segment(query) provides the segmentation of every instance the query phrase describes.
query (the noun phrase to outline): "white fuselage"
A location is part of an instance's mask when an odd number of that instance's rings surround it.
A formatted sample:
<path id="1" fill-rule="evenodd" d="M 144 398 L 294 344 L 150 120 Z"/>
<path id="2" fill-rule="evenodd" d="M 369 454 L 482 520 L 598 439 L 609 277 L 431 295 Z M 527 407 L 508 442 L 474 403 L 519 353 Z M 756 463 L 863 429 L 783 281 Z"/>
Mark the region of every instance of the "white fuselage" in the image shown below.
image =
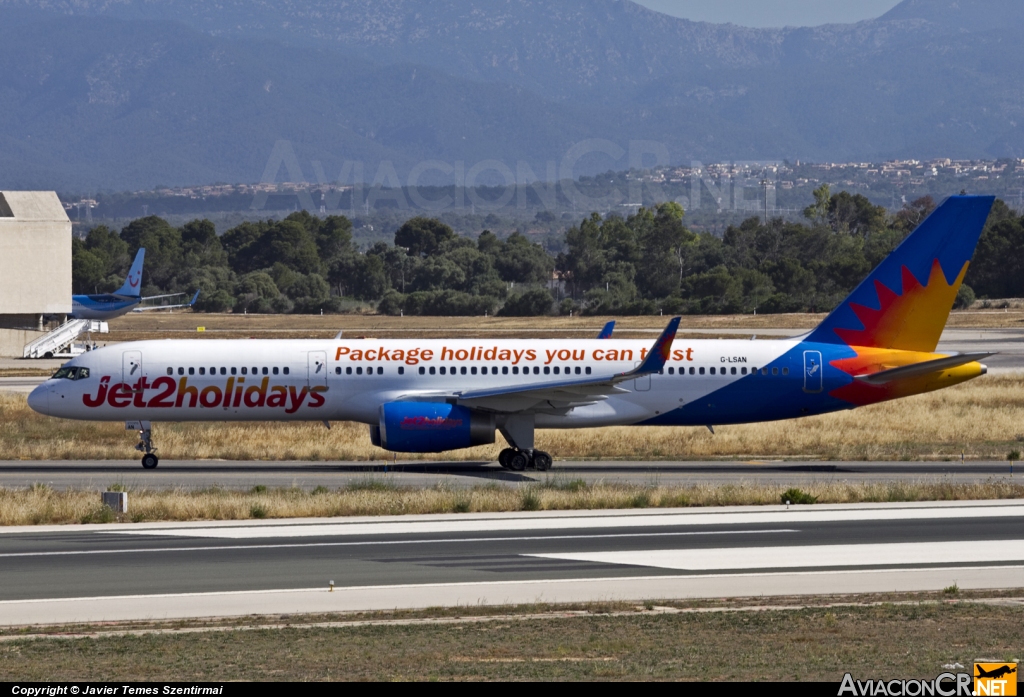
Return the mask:
<path id="1" fill-rule="evenodd" d="M 645 357 L 651 342 L 632 340 L 510 340 L 501 339 L 363 340 L 169 340 L 126 343 L 99 349 L 73 359 L 66 366 L 88 369 L 88 378 L 48 380 L 30 396 L 30 406 L 43 413 L 70 419 L 165 422 L 184 421 L 314 420 L 377 423 L 381 404 L 404 400 L 427 401 L 455 393 L 605 377 L 632 370 Z M 797 345 L 798 341 L 688 340 L 677 338 L 663 372 L 620 383 L 620 390 L 594 403 L 567 410 L 537 411 L 536 423 L 539 428 L 572 428 L 639 423 L 673 412 L 745 378 L 763 394 L 802 377 L 800 366 L 774 378 L 755 379 L 753 370 L 777 361 Z"/>

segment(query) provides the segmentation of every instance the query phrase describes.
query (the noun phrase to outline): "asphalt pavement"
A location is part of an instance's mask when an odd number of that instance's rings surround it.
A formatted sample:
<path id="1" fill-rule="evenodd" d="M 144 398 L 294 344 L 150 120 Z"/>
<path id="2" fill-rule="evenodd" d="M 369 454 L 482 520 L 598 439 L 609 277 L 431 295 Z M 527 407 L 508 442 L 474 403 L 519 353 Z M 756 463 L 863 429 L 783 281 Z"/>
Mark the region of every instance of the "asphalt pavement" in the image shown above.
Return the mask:
<path id="1" fill-rule="evenodd" d="M 451 605 L 840 593 L 940 589 L 955 583 L 962 588 L 1024 588 L 1024 505 L 1018 502 L 958 502 L 628 511 L 551 512 L 317 519 L 283 521 L 47 526 L 0 529 L 0 624 L 18 624 L 381 609 Z"/>
<path id="2" fill-rule="evenodd" d="M 981 482 L 993 480 L 1024 481 L 1024 465 L 1003 461 L 963 462 L 853 462 L 813 461 L 556 461 L 551 471 L 510 472 L 491 462 L 388 462 L 271 462 L 162 459 L 157 470 L 144 470 L 138 460 L 108 461 L 0 461 L 0 487 L 18 488 L 41 482 L 58 489 L 102 489 L 116 483 L 135 489 L 209 488 L 215 486 L 239 490 L 261 485 L 273 488 L 342 488 L 372 481 L 402 487 L 433 487 L 470 488 L 496 484 L 510 487 L 581 479 L 589 484 L 606 483 L 678 486 L 700 484 L 746 483 L 791 486 L 815 482 Z"/>

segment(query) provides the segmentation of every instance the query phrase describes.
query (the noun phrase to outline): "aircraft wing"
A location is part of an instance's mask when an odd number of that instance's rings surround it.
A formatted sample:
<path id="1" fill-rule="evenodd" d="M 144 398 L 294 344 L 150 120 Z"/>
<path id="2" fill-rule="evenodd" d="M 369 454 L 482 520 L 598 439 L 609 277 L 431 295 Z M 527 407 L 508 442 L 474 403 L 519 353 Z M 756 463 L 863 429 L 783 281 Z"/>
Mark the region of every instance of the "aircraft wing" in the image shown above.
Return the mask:
<path id="1" fill-rule="evenodd" d="M 195 303 L 198 298 L 200 291 L 196 291 L 191 300 L 187 303 L 172 305 L 157 305 L 133 308 L 132 312 L 141 312 L 155 310 L 164 310 L 184 308 L 191 308 Z M 144 297 L 140 300 L 147 300 L 187 295 L 184 293 L 176 293 L 170 294 Z"/>
<path id="2" fill-rule="evenodd" d="M 671 320 L 640 365 L 630 371 L 620 373 L 550 382 L 526 384 L 487 389 L 445 392 L 421 393 L 404 397 L 408 401 L 443 400 L 472 408 L 501 412 L 521 412 L 526 411 L 565 412 L 575 407 L 593 404 L 617 393 L 625 393 L 630 391 L 617 386 L 621 383 L 661 371 L 667 361 L 681 318 L 677 317 Z"/>

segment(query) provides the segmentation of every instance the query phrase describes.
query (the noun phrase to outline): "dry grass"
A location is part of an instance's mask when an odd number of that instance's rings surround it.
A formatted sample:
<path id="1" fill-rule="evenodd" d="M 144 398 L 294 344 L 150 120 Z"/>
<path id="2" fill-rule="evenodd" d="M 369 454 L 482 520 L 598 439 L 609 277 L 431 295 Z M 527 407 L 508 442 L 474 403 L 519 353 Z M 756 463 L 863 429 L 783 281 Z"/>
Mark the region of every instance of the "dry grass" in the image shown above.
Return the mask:
<path id="1" fill-rule="evenodd" d="M 858 679 L 934 678 L 954 662 L 968 667 L 977 659 L 1020 661 L 1023 608 L 970 602 L 931 602 L 861 606 L 842 605 L 729 612 L 649 612 L 640 607 L 583 606 L 583 612 L 460 623 L 381 624 L 341 627 L 289 627 L 197 633 L 104 636 L 96 638 L 7 640 L 0 645 L 0 681 L 117 681 L 350 680 L 569 680 L 840 681 L 846 671 Z"/>
<path id="2" fill-rule="evenodd" d="M 595 484 L 590 486 L 581 480 L 552 478 L 545 483 L 514 487 L 495 485 L 470 489 L 398 487 L 384 476 L 367 479 L 333 491 L 321 486 L 311 492 L 298 489 L 268 489 L 258 486 L 248 492 L 219 489 L 181 489 L 166 491 L 130 489 L 129 514 L 119 517 L 100 505 L 97 491 L 72 490 L 56 491 L 42 484 L 23 489 L 0 489 L 0 525 L 18 525 L 126 522 L 223 520 L 489 512 L 504 512 L 528 510 L 578 510 L 780 504 L 784 496 L 782 485 L 746 483 L 737 484 L 680 486 Z M 1024 499 L 1024 485 L 999 480 L 981 483 L 942 482 L 825 483 L 802 484 L 804 493 L 823 503 L 892 502 L 948 500 Z"/>
<path id="3" fill-rule="evenodd" d="M 445 317 L 442 324 L 436 317 L 393 317 L 374 315 L 330 315 L 326 316 L 203 314 L 182 313 L 170 314 L 143 313 L 124 316 L 110 322 L 110 334 L 94 336 L 99 343 L 167 338 L 225 339 L 252 338 L 333 338 L 340 329 L 349 337 L 403 338 L 488 337 L 543 338 L 591 338 L 609 319 L 617 320 L 616 335 L 622 338 L 651 338 L 664 327 L 668 317 L 658 316 L 632 317 L 547 317 L 521 318 L 491 317 Z M 679 328 L 690 338 L 716 338 L 719 330 L 750 329 L 752 334 L 768 329 L 812 329 L 824 318 L 824 314 L 685 316 Z M 1004 309 L 977 308 L 951 314 L 947 326 L 951 328 L 1024 328 L 1024 309 L 1018 304 Z M 198 326 L 205 327 L 205 332 L 196 332 Z M 739 339 L 750 335 L 729 335 Z"/>
<path id="4" fill-rule="evenodd" d="M 718 427 L 714 436 L 703 428 L 663 427 L 619 427 L 538 433 L 537 446 L 563 459 L 639 460 L 740 458 L 810 458 L 840 460 L 935 460 L 959 458 L 962 450 L 969 459 L 1005 459 L 1011 450 L 1024 450 L 1024 376 L 989 376 L 946 390 L 844 412 L 798 420 Z M 364 461 L 385 459 L 385 452 L 371 445 L 366 426 L 339 422 L 329 431 L 318 423 L 261 423 L 158 424 L 153 435 L 163 457 L 182 459 Z M 76 422 L 41 416 L 28 409 L 24 396 L 0 394 L 0 450 L 6 459 L 124 459 L 133 455 L 134 436 L 119 423 Z M 497 444 L 436 455 L 403 455 L 402 460 L 495 460 L 502 445 L 500 437 Z"/>

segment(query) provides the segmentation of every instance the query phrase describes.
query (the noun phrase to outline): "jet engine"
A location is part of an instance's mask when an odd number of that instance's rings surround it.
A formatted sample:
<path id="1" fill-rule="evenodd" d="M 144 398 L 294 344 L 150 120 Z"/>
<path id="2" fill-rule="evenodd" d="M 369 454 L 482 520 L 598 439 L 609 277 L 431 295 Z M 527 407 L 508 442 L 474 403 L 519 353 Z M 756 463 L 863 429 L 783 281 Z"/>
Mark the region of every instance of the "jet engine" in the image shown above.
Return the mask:
<path id="1" fill-rule="evenodd" d="M 422 402 L 392 402 L 381 405 L 379 415 L 379 424 L 370 427 L 371 442 L 375 445 L 394 452 L 419 453 L 433 453 L 495 443 L 495 422 L 494 415 L 474 411 L 465 407 L 444 403 Z"/>

